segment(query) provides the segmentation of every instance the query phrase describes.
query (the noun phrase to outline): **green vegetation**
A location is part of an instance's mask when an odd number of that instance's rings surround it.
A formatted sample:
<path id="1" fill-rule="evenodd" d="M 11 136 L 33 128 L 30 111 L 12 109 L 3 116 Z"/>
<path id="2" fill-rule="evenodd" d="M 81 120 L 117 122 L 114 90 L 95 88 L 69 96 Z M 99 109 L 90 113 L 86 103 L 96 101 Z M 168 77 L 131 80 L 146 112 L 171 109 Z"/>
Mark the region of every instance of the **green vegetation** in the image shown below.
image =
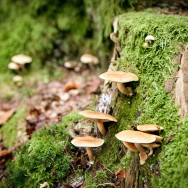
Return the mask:
<path id="1" fill-rule="evenodd" d="M 10 148 L 15 145 L 17 138 L 18 125 L 19 126 L 21 126 L 23 124 L 24 127 L 25 110 L 25 107 L 20 107 L 17 112 L 13 115 L 13 117 L 4 124 L 1 129 L 1 132 L 3 136 L 3 144 L 8 148 Z"/>
<path id="2" fill-rule="evenodd" d="M 132 98 L 128 98 L 120 93 L 114 111 L 114 115 L 119 121 L 110 125 L 106 138 L 105 143 L 96 157 L 105 167 L 114 171 L 124 168 L 128 168 L 131 159 L 131 155 L 124 156 L 122 143 L 116 139 L 114 135 L 118 132 L 125 129 L 131 129 L 133 124 L 154 123 L 163 126 L 165 131 L 161 134 L 164 138 L 161 151 L 158 155 L 150 157 L 146 164 L 141 167 L 141 177 L 146 177 L 150 172 L 153 187 L 178 188 L 184 188 L 188 183 L 187 177 L 188 169 L 187 145 L 188 139 L 188 118 L 181 122 L 177 113 L 177 107 L 172 99 L 172 95 L 164 91 L 164 79 L 172 76 L 173 69 L 176 65 L 172 61 L 173 57 L 180 52 L 178 50 L 178 45 L 183 44 L 187 45 L 188 37 L 188 17 L 160 15 L 147 12 L 130 13 L 119 16 L 119 43 L 122 50 L 118 60 L 120 63 L 119 70 L 133 72 L 139 75 L 140 81 L 133 85 L 135 94 Z M 1 13 L 0 18 L 1 23 L 0 30 L 1 49 L 0 53 L 1 61 L 0 73 L 7 72 L 7 64 L 9 63 L 11 56 L 17 53 L 24 53 L 32 56 L 34 60 L 31 69 L 35 78 L 35 70 L 40 70 L 42 65 L 46 59 L 53 59 L 53 49 L 58 48 L 61 52 L 61 62 L 74 57 L 86 52 L 90 52 L 99 56 L 102 63 L 105 62 L 106 50 L 110 48 L 110 43 L 108 39 L 114 15 L 122 12 L 125 7 L 122 0 L 114 1 L 102 1 L 99 6 L 98 1 L 94 0 L 90 2 L 86 0 L 81 0 L 72 2 L 66 1 L 41 1 L 33 0 L 29 2 L 21 1 L 12 1 L 2 0 L 0 4 L 0 9 Z M 14 160 L 8 164 L 8 178 L 4 180 L 0 186 L 9 187 L 37 187 L 46 181 L 52 186 L 56 186 L 59 182 L 63 182 L 69 169 L 72 157 L 66 153 L 66 150 L 71 148 L 69 137 L 66 130 L 66 126 L 73 121 L 77 120 L 81 117 L 75 114 L 71 114 L 64 119 L 62 124 L 44 128 L 33 135 L 32 139 L 27 142 L 17 153 Z M 11 134 L 11 140 L 5 139 L 5 145 L 10 148 L 15 142 L 17 126 L 20 122 L 20 118 L 24 116 L 24 110 L 20 109 L 3 127 L 3 134 L 7 139 L 10 132 Z M 90 188 L 108 182 L 107 169 L 101 171 L 97 171 L 94 179 L 90 172 L 83 172 L 85 179 L 85 187 Z M 157 39 L 150 48 L 143 48 L 145 38 L 148 34 L 152 35 Z M 9 87 L 1 83 L 6 92 L 3 96 L 9 98 L 15 94 L 11 87 L 15 88 L 11 82 Z M 28 96 L 32 94 L 35 90 L 25 89 L 20 88 L 21 94 Z M 10 73 L 0 76 L 2 80 L 11 81 Z M 43 81 L 48 82 L 50 74 L 44 70 Z M 165 140 L 174 133 L 176 135 L 169 144 L 165 144 Z M 161 177 L 156 176 L 153 170 L 155 168 L 160 171 Z M 132 5 L 138 1 L 133 0 L 128 0 L 129 4 Z M 23 74 L 29 79 L 29 72 Z M 160 163 L 160 170 L 155 166 Z M 58 78 L 59 73 L 55 74 Z"/>
<path id="3" fill-rule="evenodd" d="M 1 13 L 0 18 L 1 26 L 0 35 L 1 45 L 0 43 L 1 50 L 0 54 L 1 60 L 1 67 L 0 72 L 4 72 L 7 71 L 7 66 L 12 56 L 18 53 L 24 53 L 33 57 L 34 61 L 32 66 L 39 68 L 41 61 L 47 59 L 48 56 L 53 56 L 53 48 L 58 48 L 61 52 L 61 61 L 76 57 L 87 51 L 91 53 L 97 54 L 102 58 L 106 56 L 105 52 L 109 46 L 109 40 L 105 40 L 108 38 L 111 31 L 111 24 L 115 15 L 119 14 L 125 7 L 119 6 L 122 4 L 122 0 L 114 1 L 115 0 L 103 1 L 99 6 L 98 1 L 94 0 L 90 1 L 84 0 L 69 2 L 68 0 L 62 1 L 55 0 L 52 2 L 48 0 L 39 2 L 37 0 L 33 0 L 28 2 L 22 1 L 12 1 L 2 0 L 0 3 L 0 9 Z M 99 53 L 104 48 L 103 54 Z"/>
<path id="4" fill-rule="evenodd" d="M 187 183 L 186 175 L 188 171 L 188 165 L 182 165 L 188 162 L 186 155 L 179 154 L 186 149 L 186 142 L 182 139 L 187 137 L 188 133 L 185 127 L 186 123 L 182 123 L 177 113 L 177 109 L 172 98 L 171 94 L 166 93 L 164 89 L 164 78 L 171 77 L 175 65 L 172 61 L 173 57 L 180 52 L 178 52 L 178 45 L 187 43 L 188 39 L 186 34 L 188 30 L 188 17 L 159 15 L 151 13 L 128 13 L 130 14 L 123 15 L 119 17 L 120 31 L 119 41 L 122 48 L 120 62 L 120 70 L 128 71 L 132 71 L 138 74 L 140 78 L 139 86 L 136 89 L 140 99 L 140 101 L 137 107 L 141 114 L 137 121 L 138 124 L 149 123 L 153 123 L 158 124 L 164 127 L 164 131 L 163 135 L 164 139 L 161 152 L 156 160 L 160 160 L 160 168 L 161 178 L 153 177 L 153 187 L 180 187 L 182 188 L 186 187 Z M 148 34 L 153 35 L 156 39 L 151 48 L 143 48 L 144 39 Z M 166 146 L 165 141 L 171 134 L 175 134 L 175 138 Z M 153 164 L 155 161 L 148 161 Z"/>
<path id="5" fill-rule="evenodd" d="M 70 123 L 78 120 L 81 117 L 73 113 L 64 118 L 63 121 L 64 123 L 42 128 L 41 130 L 33 135 L 31 140 L 30 140 L 17 152 L 14 160 L 8 164 L 8 174 L 9 174 L 8 178 L 4 180 L 0 186 L 3 187 L 39 187 L 41 183 L 47 182 L 51 185 L 55 186 L 56 185 L 64 180 L 68 171 L 70 167 L 71 157 L 66 151 L 70 150 L 71 146 L 70 141 L 68 134 L 66 130 L 66 126 Z"/>

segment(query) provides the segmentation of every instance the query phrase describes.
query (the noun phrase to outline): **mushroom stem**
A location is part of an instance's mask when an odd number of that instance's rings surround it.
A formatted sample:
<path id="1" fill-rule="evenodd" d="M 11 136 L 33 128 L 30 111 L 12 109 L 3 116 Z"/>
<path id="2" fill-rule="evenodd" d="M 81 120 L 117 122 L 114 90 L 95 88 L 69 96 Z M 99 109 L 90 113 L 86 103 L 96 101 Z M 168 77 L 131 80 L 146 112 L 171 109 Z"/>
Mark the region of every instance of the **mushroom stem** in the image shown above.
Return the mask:
<path id="1" fill-rule="evenodd" d="M 92 149 L 90 147 L 86 147 L 86 150 L 89 158 L 89 162 L 90 164 L 94 164 L 94 158 Z"/>
<path id="2" fill-rule="evenodd" d="M 106 132 L 103 122 L 99 121 L 95 122 L 97 123 L 97 126 L 100 132 L 103 136 L 106 135 Z"/>
<path id="3" fill-rule="evenodd" d="M 135 152 L 139 151 L 138 150 L 133 143 L 125 142 L 123 142 L 124 146 L 129 150 Z"/>
<path id="4" fill-rule="evenodd" d="M 147 152 L 146 148 L 145 148 L 140 144 L 136 143 L 134 144 L 135 146 L 138 150 L 140 152 L 146 153 Z"/>
<path id="5" fill-rule="evenodd" d="M 149 147 L 150 152 L 149 152 L 148 156 L 151 156 L 153 153 L 153 148 L 151 147 Z"/>
<path id="6" fill-rule="evenodd" d="M 127 87 L 123 84 L 125 83 L 117 83 L 117 86 L 120 92 L 128 96 L 132 96 L 133 95 L 131 87 Z"/>

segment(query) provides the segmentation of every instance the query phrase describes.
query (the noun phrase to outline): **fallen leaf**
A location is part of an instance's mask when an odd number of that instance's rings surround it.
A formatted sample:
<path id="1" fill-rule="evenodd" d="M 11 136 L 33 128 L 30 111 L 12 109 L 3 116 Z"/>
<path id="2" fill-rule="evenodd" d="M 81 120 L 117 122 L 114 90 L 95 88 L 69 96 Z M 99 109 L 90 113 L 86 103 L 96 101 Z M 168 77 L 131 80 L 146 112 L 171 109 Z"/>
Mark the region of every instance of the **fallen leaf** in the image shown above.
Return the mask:
<path id="1" fill-rule="evenodd" d="M 0 125 L 1 125 L 7 122 L 14 113 L 15 113 L 15 109 L 11 109 L 13 110 L 5 111 L 0 111 Z"/>
<path id="2" fill-rule="evenodd" d="M 7 149 L 0 151 L 0 158 L 4 157 L 12 153 L 11 152 L 10 150 L 5 150 Z"/>
<path id="3" fill-rule="evenodd" d="M 126 169 L 124 168 L 115 173 L 116 177 L 119 179 L 125 178 L 126 176 Z"/>
<path id="4" fill-rule="evenodd" d="M 74 82 L 70 82 L 72 83 L 68 83 L 64 85 L 63 90 L 66 92 L 73 89 L 77 89 L 80 87 Z"/>

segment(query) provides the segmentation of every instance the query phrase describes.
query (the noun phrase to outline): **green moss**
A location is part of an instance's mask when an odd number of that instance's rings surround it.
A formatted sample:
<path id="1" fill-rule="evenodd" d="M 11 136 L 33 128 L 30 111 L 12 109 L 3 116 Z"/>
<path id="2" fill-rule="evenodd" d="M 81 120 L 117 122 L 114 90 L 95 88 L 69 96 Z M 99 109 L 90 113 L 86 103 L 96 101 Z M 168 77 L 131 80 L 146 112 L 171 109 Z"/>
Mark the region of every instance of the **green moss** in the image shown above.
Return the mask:
<path id="1" fill-rule="evenodd" d="M 62 122 L 63 120 L 63 125 L 64 123 L 67 127 L 70 123 L 77 121 L 82 118 L 77 112 L 71 112 L 73 113 L 69 113 L 67 116 L 63 117 Z"/>
<path id="2" fill-rule="evenodd" d="M 185 151 L 186 145 L 184 141 L 183 143 L 181 137 L 186 137 L 188 133 L 184 131 L 184 127 L 177 113 L 177 109 L 172 98 L 171 94 L 167 94 L 164 89 L 164 78 L 170 77 L 175 66 L 171 59 L 178 53 L 178 44 L 186 43 L 188 38 L 186 34 L 188 30 L 188 17 L 159 15 L 152 13 L 131 13 L 119 16 L 119 25 L 120 29 L 119 34 L 119 40 L 122 50 L 120 60 L 120 70 L 127 71 L 131 71 L 138 74 L 140 79 L 139 86 L 135 89 L 139 95 L 139 101 L 137 105 L 137 108 L 140 113 L 140 118 L 139 116 L 136 122 L 140 124 L 147 123 L 153 123 L 158 124 L 164 127 L 164 132 L 162 135 L 165 139 L 172 134 L 176 133 L 176 136 L 172 143 L 166 145 L 164 141 L 160 154 L 152 160 L 147 160 L 147 165 L 155 164 L 157 160 L 160 160 L 160 167 L 161 179 L 153 175 L 153 187 L 184 187 L 187 183 L 184 177 L 185 177 L 188 170 L 188 165 L 182 165 L 188 162 L 188 160 L 186 156 L 179 151 Z M 143 45 L 145 37 L 150 34 L 154 36 L 156 40 L 155 41 L 151 48 L 144 48 Z M 143 172 L 144 177 L 147 173 Z M 172 167 L 172 159 L 174 161 Z M 180 176 L 183 178 L 180 181 Z"/>
<path id="3" fill-rule="evenodd" d="M 165 92 L 164 82 L 164 78 L 170 78 L 172 73 L 176 65 L 172 61 L 173 57 L 180 52 L 178 50 L 178 45 L 185 44 L 188 40 L 187 32 L 188 32 L 188 17 L 162 15 L 151 13 L 139 12 L 141 13 L 130 13 L 119 16 L 119 42 L 122 50 L 119 59 L 120 63 L 119 70 L 127 72 L 130 71 L 139 75 L 139 84 L 133 84 L 135 96 L 128 98 L 120 94 L 114 109 L 114 114 L 118 121 L 119 122 L 111 124 L 105 139 L 105 143 L 102 147 L 101 151 L 98 155 L 98 159 L 107 167 L 113 170 L 118 168 L 121 169 L 124 167 L 127 169 L 130 163 L 131 157 L 127 155 L 123 157 L 122 150 L 122 143 L 115 138 L 114 135 L 121 130 L 132 129 L 131 125 L 140 124 L 144 124 L 151 123 L 160 125 L 164 127 L 164 130 L 161 134 L 164 138 L 161 149 L 158 149 L 159 153 L 158 155 L 151 156 L 143 166 L 140 166 L 140 181 L 145 183 L 152 184 L 152 187 L 165 187 L 182 188 L 186 187 L 188 183 L 187 176 L 188 171 L 187 144 L 188 131 L 187 130 L 187 117 L 184 122 L 180 122 L 180 118 L 177 112 L 178 108 L 174 103 L 172 95 Z M 144 48 L 143 46 L 146 35 L 153 35 L 156 39 L 151 48 Z M 176 134 L 172 141 L 168 144 L 165 143 L 166 139 L 172 134 Z"/>
<path id="4" fill-rule="evenodd" d="M 106 137 L 104 145 L 102 146 L 102 150 L 99 156 L 99 160 L 106 166 L 113 169 L 118 167 L 122 168 L 125 166 L 121 166 L 118 164 L 123 164 L 124 159 L 120 153 L 122 152 L 122 143 L 118 140 L 116 139 L 115 134 L 116 134 L 121 131 L 127 129 L 131 129 L 131 125 L 135 123 L 137 111 L 137 107 L 139 99 L 139 97 L 135 95 L 131 99 L 126 97 L 122 94 L 121 93 L 116 104 L 114 117 L 115 116 L 118 121 L 119 122 L 111 124 Z"/>
<path id="5" fill-rule="evenodd" d="M 54 125 L 48 128 L 46 127 L 43 128 L 38 132 L 33 135 L 31 140 L 30 140 L 17 152 L 14 160 L 8 164 L 8 178 L 3 180 L 3 184 L 2 182 L 3 187 L 38 187 L 41 183 L 47 182 L 51 185 L 56 186 L 59 182 L 63 182 L 70 167 L 71 156 L 66 153 L 66 150 L 71 148 L 70 140 L 68 134 L 66 130 L 66 126 L 73 121 L 76 121 L 79 117 L 74 114 L 64 117 L 64 121 L 62 124 Z"/>
<path id="6" fill-rule="evenodd" d="M 22 123 L 24 127 L 25 110 L 25 106 L 24 108 L 23 106 L 18 109 L 17 109 L 16 113 L 12 116 L 10 120 L 9 120 L 2 126 L 1 131 L 1 132 L 3 136 L 3 143 L 7 148 L 11 148 L 15 144 L 17 137 L 18 124 L 20 126 Z"/>

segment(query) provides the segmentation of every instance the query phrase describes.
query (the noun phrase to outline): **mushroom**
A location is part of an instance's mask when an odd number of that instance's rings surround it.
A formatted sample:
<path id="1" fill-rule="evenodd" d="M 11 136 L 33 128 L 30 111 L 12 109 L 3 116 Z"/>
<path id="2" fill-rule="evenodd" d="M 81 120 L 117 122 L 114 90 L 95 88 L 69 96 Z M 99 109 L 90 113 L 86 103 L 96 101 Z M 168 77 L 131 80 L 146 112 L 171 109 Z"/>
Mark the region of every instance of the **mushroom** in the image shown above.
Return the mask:
<path id="1" fill-rule="evenodd" d="M 139 151 L 138 150 L 136 146 L 132 143 L 128 142 L 123 142 L 124 146 L 129 150 L 135 152 Z"/>
<path id="2" fill-rule="evenodd" d="M 143 146 L 147 148 L 149 148 L 150 151 L 148 155 L 149 156 L 153 154 L 153 148 L 157 148 L 160 147 L 160 144 L 154 143 L 150 143 L 146 144 L 140 144 Z"/>
<path id="3" fill-rule="evenodd" d="M 22 70 L 26 69 L 25 68 L 25 64 L 30 63 L 32 62 L 32 58 L 29 56 L 23 54 L 19 54 L 14 56 L 11 58 L 11 61 L 19 65 Z"/>
<path id="4" fill-rule="evenodd" d="M 106 122 L 112 121 L 117 122 L 117 120 L 112 116 L 111 115 L 99 112 L 97 112 L 89 110 L 85 110 L 80 112 L 79 113 L 79 114 L 90 119 L 92 121 L 97 123 L 97 126 L 101 134 L 104 135 L 106 134 L 106 131 L 103 123 Z"/>
<path id="5" fill-rule="evenodd" d="M 17 72 L 19 72 L 20 66 L 17 64 L 13 62 L 11 62 L 8 64 L 8 68 Z"/>
<path id="6" fill-rule="evenodd" d="M 12 80 L 13 80 L 13 81 L 17 86 L 21 86 L 23 83 L 23 78 L 21 76 L 17 75 L 15 76 L 14 76 Z"/>
<path id="7" fill-rule="evenodd" d="M 163 137 L 157 136 L 159 135 L 154 135 L 156 138 L 156 142 L 160 142 L 161 144 Z"/>
<path id="8" fill-rule="evenodd" d="M 144 132 L 152 132 L 159 131 L 159 132 L 164 129 L 163 127 L 153 124 L 145 124 L 143 125 L 139 125 L 137 126 L 137 130 Z"/>
<path id="9" fill-rule="evenodd" d="M 129 130 L 125 130 L 120 132 L 115 135 L 117 139 L 122 141 L 124 142 L 128 142 L 133 143 L 140 153 L 141 152 L 146 152 L 146 149 L 140 144 L 147 143 L 151 143 L 156 141 L 156 139 L 155 135 L 153 135 L 145 133 L 138 131 Z M 131 149 L 127 147 L 127 148 L 131 150 Z M 127 145 L 125 144 L 124 144 L 125 146 Z"/>
<path id="10" fill-rule="evenodd" d="M 124 83 L 135 81 L 138 81 L 138 79 L 137 75 L 134 74 L 130 72 L 126 73 L 121 71 L 115 71 L 111 72 L 106 72 L 102 74 L 99 76 L 100 78 L 108 81 L 115 82 L 117 83 L 117 88 L 118 86 L 119 91 L 128 96 L 132 96 L 133 95 L 131 87 L 126 87 L 125 88 Z"/>
<path id="11" fill-rule="evenodd" d="M 145 39 L 146 42 L 151 43 L 156 39 L 151 35 L 147 35 Z"/>
<path id="12" fill-rule="evenodd" d="M 148 157 L 146 153 L 142 152 L 139 153 L 140 163 L 141 165 L 145 164 L 145 160 L 146 161 Z"/>
<path id="13" fill-rule="evenodd" d="M 93 153 L 91 148 L 94 147 L 98 147 L 102 145 L 103 145 L 104 141 L 105 140 L 97 138 L 90 136 L 85 136 L 83 137 L 78 137 L 74 138 L 71 142 L 74 146 L 79 147 L 86 147 L 86 150 L 89 158 L 89 162 L 90 164 L 94 164 L 94 158 Z"/>
<path id="14" fill-rule="evenodd" d="M 95 65 L 99 63 L 99 61 L 97 57 L 93 55 L 89 54 L 83 54 L 80 59 L 80 61 L 84 64 L 88 64 L 91 69 L 93 69 L 93 65 Z"/>

